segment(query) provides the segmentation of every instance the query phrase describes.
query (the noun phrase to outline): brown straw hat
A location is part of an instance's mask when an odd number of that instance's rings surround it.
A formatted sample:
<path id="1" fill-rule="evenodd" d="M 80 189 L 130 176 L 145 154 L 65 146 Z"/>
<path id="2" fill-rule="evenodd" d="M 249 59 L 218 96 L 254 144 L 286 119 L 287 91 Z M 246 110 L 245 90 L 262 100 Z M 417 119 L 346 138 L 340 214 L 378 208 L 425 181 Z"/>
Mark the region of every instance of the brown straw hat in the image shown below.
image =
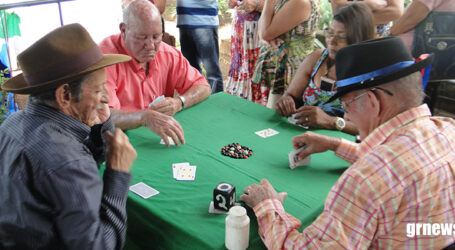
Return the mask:
<path id="1" fill-rule="evenodd" d="M 88 32 L 79 24 L 70 24 L 58 28 L 49 33 L 18 55 L 18 61 L 23 73 L 10 79 L 3 84 L 2 89 L 12 93 L 23 94 L 30 94 L 37 93 L 54 88 L 64 83 L 67 83 L 81 76 L 105 67 L 111 65 L 131 60 L 130 56 L 117 54 L 103 54 L 97 45 L 92 39 Z"/>

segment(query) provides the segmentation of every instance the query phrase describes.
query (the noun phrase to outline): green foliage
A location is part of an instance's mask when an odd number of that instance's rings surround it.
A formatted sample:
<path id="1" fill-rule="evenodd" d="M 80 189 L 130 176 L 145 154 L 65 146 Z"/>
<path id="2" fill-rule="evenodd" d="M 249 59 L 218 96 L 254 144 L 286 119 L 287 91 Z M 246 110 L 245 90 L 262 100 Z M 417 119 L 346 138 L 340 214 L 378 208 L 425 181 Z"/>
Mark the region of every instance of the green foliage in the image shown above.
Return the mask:
<path id="1" fill-rule="evenodd" d="M 231 12 L 228 5 L 228 0 L 218 0 L 218 7 L 219 11 L 218 14 L 221 26 L 225 24 L 227 24 L 231 22 Z M 166 20 L 175 20 L 176 16 L 176 4 L 174 3 L 169 3 L 171 4 L 167 4 L 164 14 Z"/>
<path id="2" fill-rule="evenodd" d="M 319 5 L 320 3 L 320 11 L 319 26 L 319 30 L 321 30 L 321 31 L 329 27 L 333 17 L 331 5 L 329 1 L 327 0 L 320 0 Z"/>
<path id="3" fill-rule="evenodd" d="M 218 0 L 218 6 L 220 14 L 222 14 L 222 15 L 227 12 L 228 8 L 229 9 L 227 0 Z"/>
<path id="4" fill-rule="evenodd" d="M 218 7 L 219 11 L 218 14 L 219 18 L 220 26 L 231 23 L 231 13 L 232 13 L 228 6 L 228 0 L 218 0 Z"/>

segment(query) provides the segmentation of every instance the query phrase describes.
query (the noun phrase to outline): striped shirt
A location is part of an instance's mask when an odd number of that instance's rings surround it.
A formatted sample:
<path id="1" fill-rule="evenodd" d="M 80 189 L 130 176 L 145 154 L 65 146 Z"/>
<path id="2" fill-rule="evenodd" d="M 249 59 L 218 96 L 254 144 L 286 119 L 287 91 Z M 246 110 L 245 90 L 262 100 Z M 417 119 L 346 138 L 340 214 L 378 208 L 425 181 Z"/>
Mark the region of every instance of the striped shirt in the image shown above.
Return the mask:
<path id="1" fill-rule="evenodd" d="M 218 13 L 218 0 L 177 0 L 176 6 L 177 14 L 177 27 L 182 28 L 218 28 L 219 24 Z"/>
<path id="2" fill-rule="evenodd" d="M 111 118 L 103 125 L 96 125 L 91 128 L 77 120 L 52 108 L 41 105 L 34 105 L 29 103 L 25 110 L 12 114 L 0 127 L 0 249 L 121 249 L 125 241 L 126 227 L 126 201 L 131 175 L 126 173 L 107 168 L 101 181 L 97 163 L 103 161 L 103 142 L 101 134 L 107 130 L 113 130 L 113 124 Z"/>
<path id="3" fill-rule="evenodd" d="M 322 214 L 309 226 L 299 233 L 300 221 L 285 212 L 281 203 L 277 200 L 265 200 L 254 207 L 259 226 L 259 233 L 268 249 L 367 249 L 440 249 L 455 241 L 455 202 L 455 121 L 449 118 L 432 117 L 426 104 L 403 112 L 386 122 L 376 129 L 359 145 L 343 140 L 335 152 L 338 156 L 354 164 L 345 171 L 328 194 Z M 416 223 L 446 224 L 452 228 L 444 234 L 442 230 L 432 232 L 418 227 Z"/>

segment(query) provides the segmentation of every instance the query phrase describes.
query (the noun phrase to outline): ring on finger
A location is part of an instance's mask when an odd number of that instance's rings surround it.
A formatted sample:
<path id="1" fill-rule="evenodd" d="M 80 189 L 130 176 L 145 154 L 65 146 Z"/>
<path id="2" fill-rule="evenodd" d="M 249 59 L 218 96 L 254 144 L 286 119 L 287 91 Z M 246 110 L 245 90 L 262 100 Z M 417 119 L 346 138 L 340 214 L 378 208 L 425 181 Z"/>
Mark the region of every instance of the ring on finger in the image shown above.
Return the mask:
<path id="1" fill-rule="evenodd" d="M 309 116 L 305 117 L 305 121 L 308 122 L 309 121 L 309 117 L 307 117 Z"/>

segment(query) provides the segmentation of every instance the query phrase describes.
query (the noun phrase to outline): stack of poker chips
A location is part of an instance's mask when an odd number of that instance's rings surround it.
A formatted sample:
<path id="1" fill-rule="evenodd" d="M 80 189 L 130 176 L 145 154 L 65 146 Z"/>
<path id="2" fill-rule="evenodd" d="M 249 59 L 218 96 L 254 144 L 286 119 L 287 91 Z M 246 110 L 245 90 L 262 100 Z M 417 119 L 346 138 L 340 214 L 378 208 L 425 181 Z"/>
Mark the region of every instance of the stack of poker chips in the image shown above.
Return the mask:
<path id="1" fill-rule="evenodd" d="M 252 156 L 253 150 L 245 146 L 243 146 L 238 143 L 232 143 L 221 148 L 221 154 L 232 158 L 241 159 L 247 159 Z"/>

